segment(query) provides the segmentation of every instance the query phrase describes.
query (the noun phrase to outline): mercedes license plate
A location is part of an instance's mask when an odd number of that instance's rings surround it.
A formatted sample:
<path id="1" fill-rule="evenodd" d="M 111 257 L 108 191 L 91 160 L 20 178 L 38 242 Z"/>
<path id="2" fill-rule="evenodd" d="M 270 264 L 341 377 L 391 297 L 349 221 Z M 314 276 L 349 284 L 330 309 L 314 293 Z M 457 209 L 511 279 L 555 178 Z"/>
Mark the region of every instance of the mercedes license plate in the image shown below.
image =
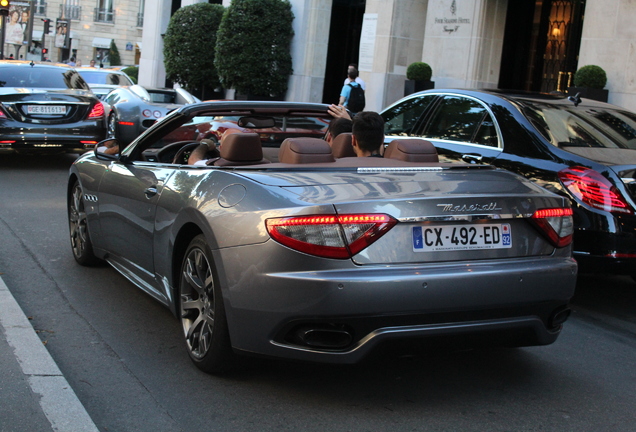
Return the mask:
<path id="1" fill-rule="evenodd" d="M 512 244 L 511 233 L 511 228 L 509 224 L 475 224 L 471 225 L 436 225 L 416 226 L 412 228 L 413 251 L 418 252 L 422 252 L 485 249 L 492 249 L 511 248 Z"/>
<path id="2" fill-rule="evenodd" d="M 66 106 L 60 105 L 27 105 L 27 114 L 66 114 Z"/>

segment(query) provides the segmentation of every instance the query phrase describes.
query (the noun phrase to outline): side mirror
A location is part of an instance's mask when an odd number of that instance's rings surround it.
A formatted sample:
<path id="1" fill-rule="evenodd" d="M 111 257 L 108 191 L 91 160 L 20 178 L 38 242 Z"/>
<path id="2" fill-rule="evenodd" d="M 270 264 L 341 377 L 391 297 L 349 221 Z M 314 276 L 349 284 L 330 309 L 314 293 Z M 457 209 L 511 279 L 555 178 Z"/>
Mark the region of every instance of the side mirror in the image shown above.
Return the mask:
<path id="1" fill-rule="evenodd" d="M 120 147 L 119 149 L 119 143 L 117 139 L 111 138 L 102 141 L 97 144 L 94 151 L 97 157 L 105 157 L 106 159 L 117 160 L 119 156 Z"/>

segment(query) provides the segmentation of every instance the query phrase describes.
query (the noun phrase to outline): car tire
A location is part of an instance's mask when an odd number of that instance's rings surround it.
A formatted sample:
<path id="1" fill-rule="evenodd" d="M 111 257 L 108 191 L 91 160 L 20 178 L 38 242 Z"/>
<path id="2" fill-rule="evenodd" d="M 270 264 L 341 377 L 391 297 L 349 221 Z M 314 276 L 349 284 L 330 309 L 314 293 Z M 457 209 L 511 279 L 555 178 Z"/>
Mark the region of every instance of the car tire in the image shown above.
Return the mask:
<path id="1" fill-rule="evenodd" d="M 181 268 L 179 286 L 179 300 L 178 311 L 182 325 L 187 349 L 191 359 L 198 368 L 206 373 L 215 374 L 230 370 L 234 360 L 222 296 L 212 258 L 211 252 L 203 235 L 199 235 L 192 240 L 187 249 Z"/>
<path id="2" fill-rule="evenodd" d="M 107 138 L 110 139 L 118 139 L 117 129 L 118 119 L 117 115 L 114 111 L 109 117 L 108 121 L 107 134 Z"/>
<path id="3" fill-rule="evenodd" d="M 74 258 L 80 265 L 87 266 L 93 266 L 102 262 L 94 255 L 92 243 L 90 238 L 86 214 L 84 206 L 84 194 L 80 183 L 77 181 L 73 184 L 72 192 L 68 206 L 68 213 L 70 237 L 71 245 Z"/>

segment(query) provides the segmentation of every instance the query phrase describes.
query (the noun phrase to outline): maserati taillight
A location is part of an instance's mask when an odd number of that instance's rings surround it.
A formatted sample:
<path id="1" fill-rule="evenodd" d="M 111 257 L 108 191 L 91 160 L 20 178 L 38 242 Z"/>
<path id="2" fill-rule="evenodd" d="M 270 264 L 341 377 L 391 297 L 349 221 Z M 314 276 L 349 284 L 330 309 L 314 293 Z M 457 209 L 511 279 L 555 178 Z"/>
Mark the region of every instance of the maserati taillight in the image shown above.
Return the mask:
<path id="1" fill-rule="evenodd" d="M 87 118 L 90 119 L 99 118 L 103 117 L 105 112 L 103 104 L 101 102 L 97 102 L 93 107 Z"/>
<path id="2" fill-rule="evenodd" d="M 267 219 L 266 224 L 267 230 L 272 239 L 292 249 L 311 255 L 328 258 L 343 259 L 350 258 L 366 248 L 392 228 L 398 221 L 385 214 L 348 214 L 346 215 L 318 215 Z"/>
<path id="3" fill-rule="evenodd" d="M 532 220 L 540 230 L 550 241 L 555 247 L 563 247 L 569 245 L 572 240 L 573 230 L 574 226 L 573 221 L 573 212 L 571 208 L 552 208 L 537 210 L 532 216 Z"/>
<path id="4" fill-rule="evenodd" d="M 611 212 L 632 214 L 633 212 L 630 206 L 617 188 L 605 177 L 596 171 L 591 169 L 579 166 L 575 166 L 559 171 L 558 176 L 562 183 L 568 190 L 576 198 L 582 203 L 590 206 L 594 208 Z"/>

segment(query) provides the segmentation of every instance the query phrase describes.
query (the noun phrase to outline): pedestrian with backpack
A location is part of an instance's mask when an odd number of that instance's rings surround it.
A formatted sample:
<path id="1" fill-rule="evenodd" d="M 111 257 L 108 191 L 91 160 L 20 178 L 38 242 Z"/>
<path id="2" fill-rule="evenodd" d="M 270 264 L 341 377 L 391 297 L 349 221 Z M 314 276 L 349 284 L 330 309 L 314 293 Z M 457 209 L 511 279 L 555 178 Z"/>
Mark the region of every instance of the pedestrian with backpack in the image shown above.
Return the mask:
<path id="1" fill-rule="evenodd" d="M 359 77 L 359 72 L 358 74 L 357 66 L 354 64 L 350 64 L 347 71 L 347 75 L 352 71 L 356 73 L 356 77 L 354 81 L 359 84 L 361 85 L 362 89 L 366 91 L 366 85 L 364 81 Z M 347 76 L 347 77 L 344 81 L 344 85 L 348 84 L 349 83 L 353 81 Z"/>
<path id="2" fill-rule="evenodd" d="M 366 104 L 364 90 L 360 84 L 355 81 L 357 77 L 357 70 L 350 68 L 348 72 L 349 83 L 344 85 L 340 94 L 339 104 L 342 105 L 350 111 L 354 115 L 358 112 L 363 111 Z"/>

